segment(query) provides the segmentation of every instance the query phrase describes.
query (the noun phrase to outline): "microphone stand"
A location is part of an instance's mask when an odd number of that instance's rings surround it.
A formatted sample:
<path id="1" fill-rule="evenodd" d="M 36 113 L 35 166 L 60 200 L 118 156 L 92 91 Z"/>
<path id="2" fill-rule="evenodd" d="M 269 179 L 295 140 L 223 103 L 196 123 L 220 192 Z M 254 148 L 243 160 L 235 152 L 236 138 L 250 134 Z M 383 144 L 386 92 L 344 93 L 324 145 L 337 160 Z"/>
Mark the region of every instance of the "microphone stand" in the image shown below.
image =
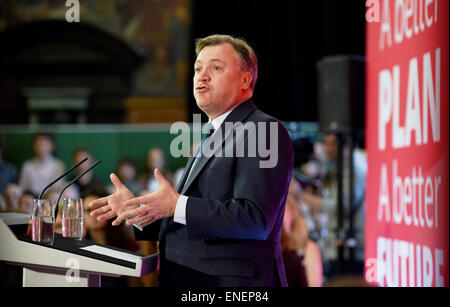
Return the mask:
<path id="1" fill-rule="evenodd" d="M 102 161 L 100 160 L 98 160 L 86 170 L 75 178 L 64 187 L 60 193 L 60 194 L 56 203 L 55 214 L 55 220 L 56 220 L 58 212 L 59 202 L 62 196 L 62 195 L 66 189 L 81 177 L 96 166 Z"/>

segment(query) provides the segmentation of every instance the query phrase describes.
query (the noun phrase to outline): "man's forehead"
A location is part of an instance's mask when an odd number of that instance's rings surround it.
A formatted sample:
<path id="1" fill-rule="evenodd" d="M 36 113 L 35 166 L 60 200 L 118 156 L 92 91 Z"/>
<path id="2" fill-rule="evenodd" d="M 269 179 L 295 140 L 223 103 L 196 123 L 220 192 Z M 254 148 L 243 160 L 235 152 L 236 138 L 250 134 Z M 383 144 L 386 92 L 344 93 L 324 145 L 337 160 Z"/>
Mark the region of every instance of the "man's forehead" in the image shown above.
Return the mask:
<path id="1" fill-rule="evenodd" d="M 200 64 L 204 62 L 223 62 L 225 61 L 219 58 L 210 58 L 212 59 L 208 59 L 203 61 L 199 59 L 196 60 L 196 63 L 200 63 Z"/>
<path id="2" fill-rule="evenodd" d="M 232 46 L 227 43 L 217 45 L 204 47 L 199 53 L 197 57 L 196 62 L 201 63 L 205 62 L 220 61 L 225 62 L 231 59 L 237 59 L 237 54 Z"/>

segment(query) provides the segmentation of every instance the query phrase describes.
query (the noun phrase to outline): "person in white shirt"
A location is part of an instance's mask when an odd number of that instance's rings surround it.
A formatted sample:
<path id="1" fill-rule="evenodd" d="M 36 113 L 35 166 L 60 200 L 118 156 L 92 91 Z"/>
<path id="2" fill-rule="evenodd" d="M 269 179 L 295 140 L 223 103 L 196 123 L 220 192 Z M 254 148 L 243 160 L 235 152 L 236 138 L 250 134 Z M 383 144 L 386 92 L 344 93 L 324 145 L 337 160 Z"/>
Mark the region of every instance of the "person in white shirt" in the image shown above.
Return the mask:
<path id="1" fill-rule="evenodd" d="M 35 153 L 35 157 L 24 162 L 21 172 L 19 182 L 19 186 L 24 190 L 28 190 L 37 195 L 39 195 L 46 185 L 60 175 L 66 170 L 63 162 L 55 158 L 52 154 L 55 148 L 55 144 L 52 135 L 41 133 L 35 135 L 33 139 L 33 149 Z M 64 182 L 60 182 L 56 184 L 61 187 Z"/>

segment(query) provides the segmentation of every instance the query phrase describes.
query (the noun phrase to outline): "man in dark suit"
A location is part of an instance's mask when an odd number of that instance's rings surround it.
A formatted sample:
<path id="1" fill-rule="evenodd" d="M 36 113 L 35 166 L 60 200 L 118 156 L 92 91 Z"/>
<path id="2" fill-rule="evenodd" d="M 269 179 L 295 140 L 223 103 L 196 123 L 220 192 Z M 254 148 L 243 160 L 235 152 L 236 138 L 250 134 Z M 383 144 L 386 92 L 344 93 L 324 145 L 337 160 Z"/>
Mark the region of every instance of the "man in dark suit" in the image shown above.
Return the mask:
<path id="1" fill-rule="evenodd" d="M 117 190 L 114 194 L 91 203 L 91 208 L 97 208 L 91 214 L 102 220 L 114 218 L 113 225 L 118 225 L 126 219 L 128 224 L 144 228 L 136 232 L 138 239 L 160 241 L 160 285 L 169 287 L 186 286 L 190 287 L 205 286 L 287 286 L 281 251 L 281 228 L 293 163 L 292 146 L 287 132 L 281 123 L 256 108 L 251 99 L 257 78 L 257 59 L 252 49 L 245 41 L 224 35 L 214 35 L 197 41 L 194 83 L 194 95 L 199 107 L 209 118 L 209 128 L 203 130 L 213 134 L 204 138 L 198 152 L 189 161 L 177 189 L 173 188 L 156 168 L 155 177 L 161 186 L 156 192 L 136 198 L 125 188 L 113 173 L 111 179 Z"/>

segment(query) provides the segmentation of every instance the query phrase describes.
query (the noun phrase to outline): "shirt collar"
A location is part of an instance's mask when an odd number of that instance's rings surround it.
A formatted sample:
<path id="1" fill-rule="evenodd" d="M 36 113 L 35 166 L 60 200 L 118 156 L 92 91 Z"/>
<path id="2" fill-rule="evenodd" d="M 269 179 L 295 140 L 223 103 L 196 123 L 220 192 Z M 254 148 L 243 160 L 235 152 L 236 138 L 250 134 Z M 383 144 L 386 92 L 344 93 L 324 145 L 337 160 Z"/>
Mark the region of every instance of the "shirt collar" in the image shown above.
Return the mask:
<path id="1" fill-rule="evenodd" d="M 209 122 L 211 122 L 213 126 L 215 131 L 220 127 L 227 117 L 234 109 L 235 107 L 234 108 L 230 110 L 219 116 L 212 121 Z"/>

